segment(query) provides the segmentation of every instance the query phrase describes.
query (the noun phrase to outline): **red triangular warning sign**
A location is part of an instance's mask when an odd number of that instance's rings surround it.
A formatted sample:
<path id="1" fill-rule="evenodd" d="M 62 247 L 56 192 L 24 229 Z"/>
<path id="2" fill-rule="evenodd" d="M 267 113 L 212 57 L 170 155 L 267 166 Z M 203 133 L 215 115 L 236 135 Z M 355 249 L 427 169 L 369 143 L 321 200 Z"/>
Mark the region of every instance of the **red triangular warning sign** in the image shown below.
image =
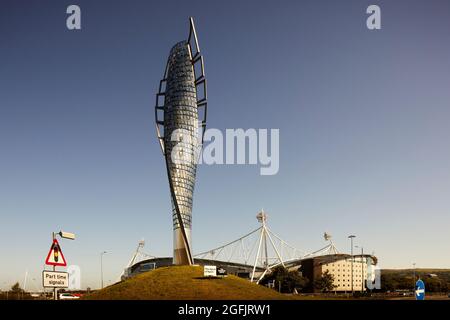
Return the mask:
<path id="1" fill-rule="evenodd" d="M 66 266 L 67 264 L 65 259 L 58 242 L 57 239 L 54 239 L 51 247 L 45 262 L 45 264 L 49 265 L 58 266 Z"/>

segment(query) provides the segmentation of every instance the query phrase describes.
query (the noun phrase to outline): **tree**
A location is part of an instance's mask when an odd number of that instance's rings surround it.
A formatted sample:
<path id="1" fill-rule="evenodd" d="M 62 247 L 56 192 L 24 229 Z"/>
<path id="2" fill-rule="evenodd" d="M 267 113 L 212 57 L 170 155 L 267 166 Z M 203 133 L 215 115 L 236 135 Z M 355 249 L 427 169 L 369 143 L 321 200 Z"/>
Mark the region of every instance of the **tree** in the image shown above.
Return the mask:
<path id="1" fill-rule="evenodd" d="M 321 276 L 314 280 L 314 288 L 319 290 L 322 292 L 326 292 L 331 291 L 337 287 L 334 284 L 334 276 L 327 271 L 325 271 Z"/>
<path id="2" fill-rule="evenodd" d="M 299 291 L 306 287 L 308 283 L 308 278 L 302 277 L 298 270 L 294 270 L 290 271 L 286 268 L 282 266 L 278 266 L 273 269 L 271 273 L 265 276 L 260 282 L 261 285 L 267 285 L 270 281 L 275 281 L 275 290 L 279 289 L 283 293 L 292 293 L 296 289 Z"/>
<path id="3" fill-rule="evenodd" d="M 16 282 L 11 288 L 8 292 L 8 299 L 13 300 L 26 299 L 30 299 L 32 298 L 30 294 L 26 292 L 25 291 L 25 290 L 21 288 L 18 282 Z"/>
<path id="4" fill-rule="evenodd" d="M 438 278 L 434 278 L 430 277 L 431 278 L 427 278 L 423 279 L 425 286 L 427 292 L 447 292 L 448 290 L 448 284 L 444 281 Z"/>
<path id="5" fill-rule="evenodd" d="M 25 291 L 21 288 L 20 287 L 19 283 L 17 281 L 11 288 L 11 292 L 14 293 L 21 293 Z"/>
<path id="6" fill-rule="evenodd" d="M 414 289 L 414 285 L 417 279 L 420 278 L 424 281 L 427 292 L 447 292 L 449 288 L 448 274 L 444 273 L 438 273 L 438 277 L 427 277 L 426 273 L 422 272 L 416 272 L 416 279 L 413 278 L 411 271 L 407 270 L 409 271 L 385 272 L 381 277 L 381 282 L 382 286 L 381 291 L 412 290 Z"/>

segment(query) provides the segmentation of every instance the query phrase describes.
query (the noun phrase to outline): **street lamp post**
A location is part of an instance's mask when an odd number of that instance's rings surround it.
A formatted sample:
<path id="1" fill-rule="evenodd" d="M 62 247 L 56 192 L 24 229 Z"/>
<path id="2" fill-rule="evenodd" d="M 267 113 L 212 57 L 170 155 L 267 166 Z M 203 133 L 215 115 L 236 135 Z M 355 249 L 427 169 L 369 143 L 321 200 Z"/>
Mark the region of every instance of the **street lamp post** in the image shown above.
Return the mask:
<path id="1" fill-rule="evenodd" d="M 350 238 L 351 242 L 351 287 L 352 295 L 354 294 L 353 277 L 353 264 L 354 260 L 353 253 L 353 239 L 357 236 L 353 235 L 351 235 L 347 237 Z"/>
<path id="2" fill-rule="evenodd" d="M 71 240 L 75 240 L 75 234 L 67 232 L 61 231 L 59 232 L 52 232 L 52 244 L 56 238 L 57 234 L 58 235 L 62 238 Z M 57 295 L 57 289 L 56 287 L 52 290 L 54 290 L 54 300 L 58 300 Z M 54 264 L 53 266 L 53 271 L 57 270 L 56 269 L 56 267 Z"/>
<path id="3" fill-rule="evenodd" d="M 102 252 L 101 252 L 100 256 L 101 260 L 100 258 L 101 262 L 101 287 L 103 290 L 104 285 L 103 284 L 103 255 L 107 253 L 108 252 L 104 251 Z"/>

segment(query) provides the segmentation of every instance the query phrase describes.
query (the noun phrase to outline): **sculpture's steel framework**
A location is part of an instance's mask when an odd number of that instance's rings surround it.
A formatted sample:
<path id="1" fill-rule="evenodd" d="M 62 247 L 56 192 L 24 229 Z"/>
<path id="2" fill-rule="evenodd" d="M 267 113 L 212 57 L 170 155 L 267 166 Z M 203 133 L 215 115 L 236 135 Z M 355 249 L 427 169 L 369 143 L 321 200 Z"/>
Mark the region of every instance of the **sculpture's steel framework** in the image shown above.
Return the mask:
<path id="1" fill-rule="evenodd" d="M 193 258 L 191 242 L 192 207 L 198 156 L 203 140 L 203 135 L 206 125 L 207 105 L 206 80 L 204 72 L 204 63 L 201 55 L 194 23 L 190 17 L 190 30 L 188 39 L 175 44 L 170 52 L 163 79 L 160 81 L 159 88 L 156 98 L 155 114 L 157 134 L 166 163 L 173 212 L 174 245 L 173 264 L 193 264 Z M 172 155 L 173 151 L 179 152 L 185 155 L 189 155 L 188 161 L 173 161 Z M 199 139 L 199 127 L 201 127 L 201 143 Z M 160 118 L 162 112 L 164 118 Z"/>

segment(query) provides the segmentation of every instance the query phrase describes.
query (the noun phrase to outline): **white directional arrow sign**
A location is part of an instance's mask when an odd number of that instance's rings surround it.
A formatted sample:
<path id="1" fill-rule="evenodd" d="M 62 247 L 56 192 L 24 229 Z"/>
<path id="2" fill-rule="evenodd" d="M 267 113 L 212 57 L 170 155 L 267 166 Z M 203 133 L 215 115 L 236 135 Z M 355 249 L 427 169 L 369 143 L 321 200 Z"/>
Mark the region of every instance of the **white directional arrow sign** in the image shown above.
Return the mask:
<path id="1" fill-rule="evenodd" d="M 416 283 L 415 294 L 417 295 L 415 296 L 416 300 L 424 300 L 425 298 L 425 285 L 423 281 L 419 279 Z"/>

